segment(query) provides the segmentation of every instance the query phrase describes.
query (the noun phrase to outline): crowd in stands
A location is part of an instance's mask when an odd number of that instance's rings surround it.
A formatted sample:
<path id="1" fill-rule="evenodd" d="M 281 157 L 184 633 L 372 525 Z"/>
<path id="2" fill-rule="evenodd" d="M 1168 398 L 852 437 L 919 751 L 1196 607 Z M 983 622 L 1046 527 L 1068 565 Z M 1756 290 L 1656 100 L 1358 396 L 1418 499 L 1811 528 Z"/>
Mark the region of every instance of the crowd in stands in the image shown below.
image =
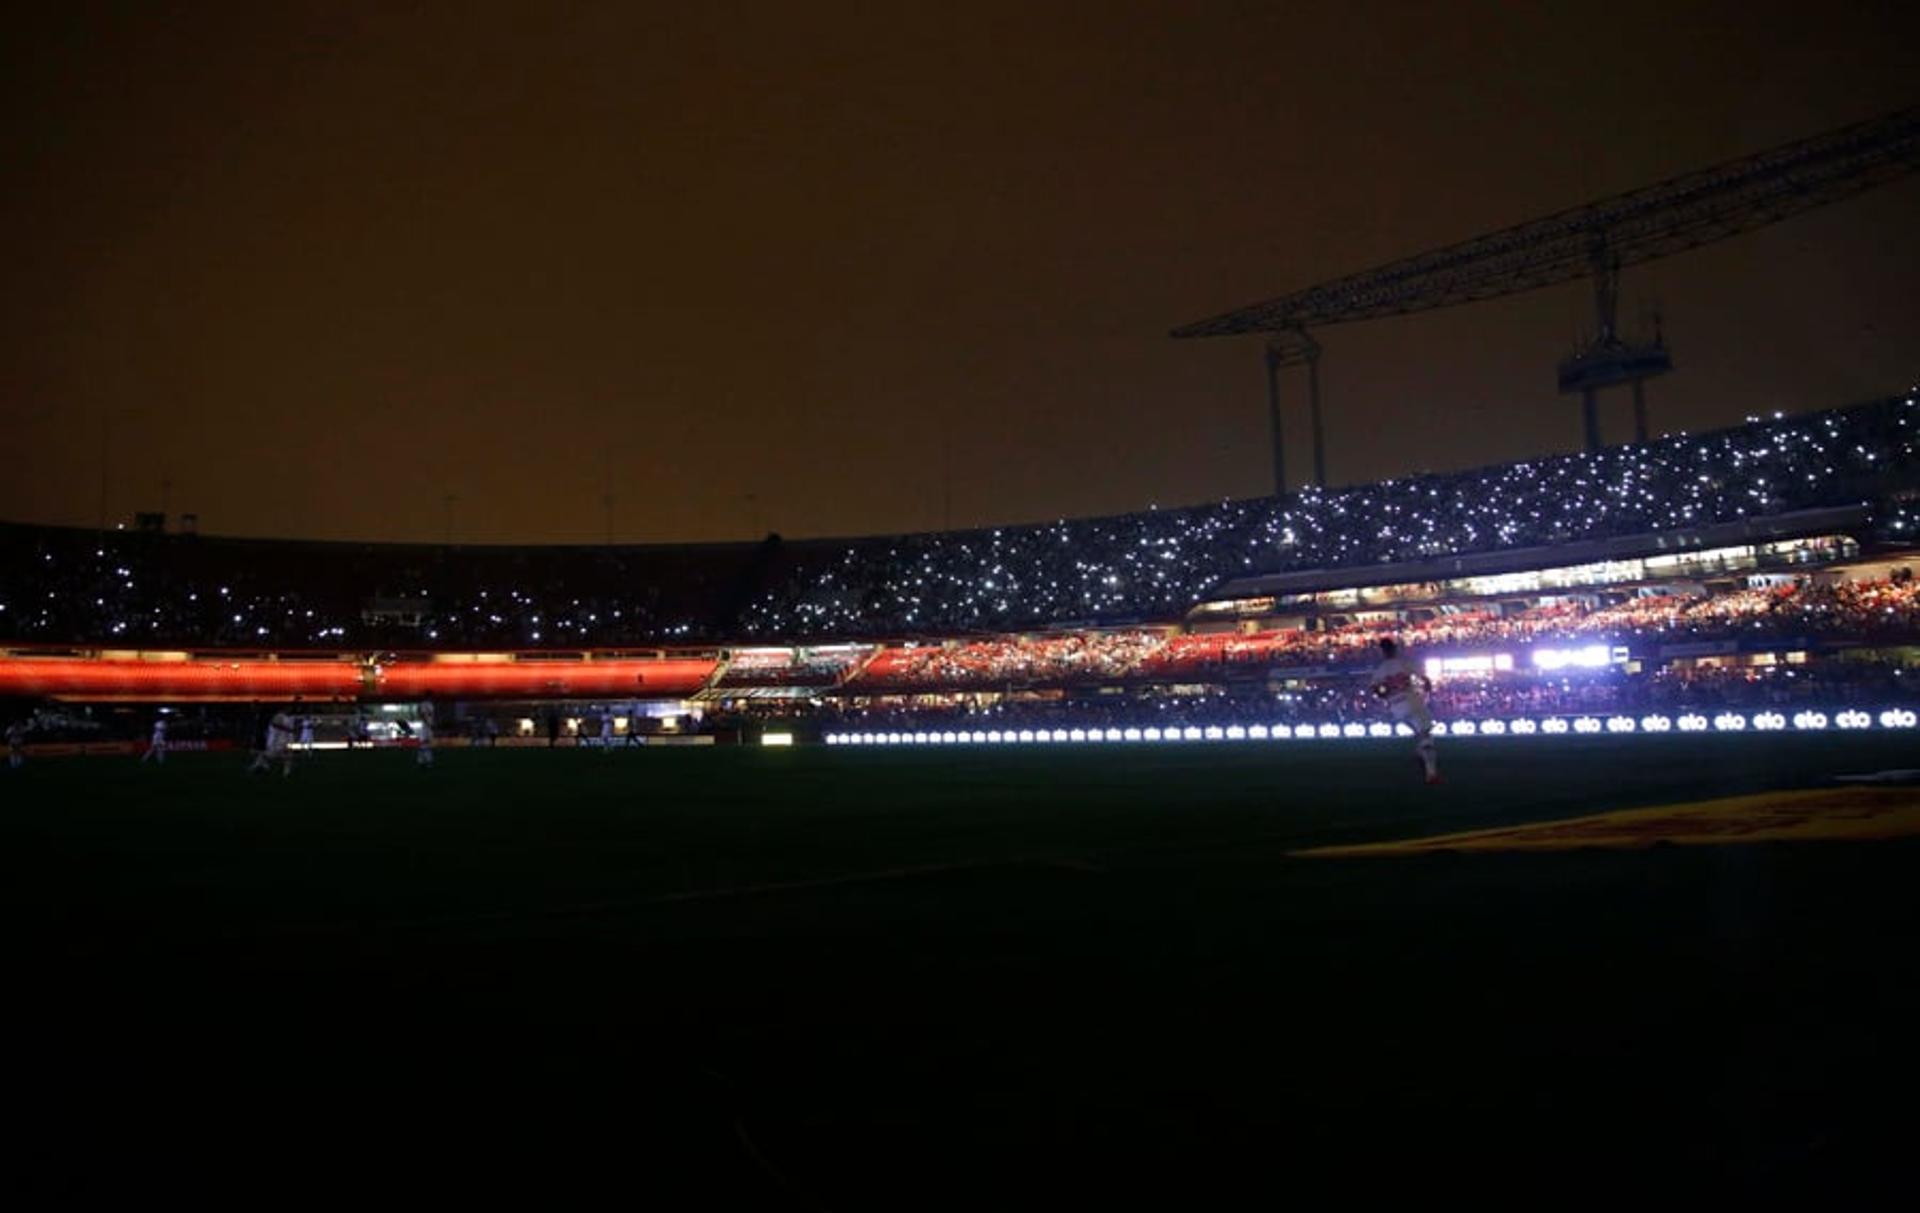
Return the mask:
<path id="1" fill-rule="evenodd" d="M 1915 400 L 1898 399 L 1707 433 L 1446 475 L 1426 475 L 1349 488 L 1043 525 L 914 535 L 850 544 L 800 557 L 749 609 L 741 625 L 750 634 L 783 635 L 1003 630 L 1068 622 L 1143 620 L 1176 616 L 1208 588 L 1230 577 L 1254 573 L 1373 565 L 1698 527 L 1802 509 L 1858 503 L 1911 487 L 1916 477 Z M 1907 525 L 1902 507 L 1886 525 Z"/>
<path id="2" fill-rule="evenodd" d="M 479 547 L 281 542 L 0 525 L 0 642 L 347 648 L 562 648 L 817 641 L 992 633 L 1093 624 L 1132 625 L 1177 620 L 1208 588 L 1245 573 L 1347 568 L 1669 531 L 1817 507 L 1877 503 L 1881 535 L 1904 540 L 1915 534 L 1916 400 L 1895 399 L 1698 434 L 1458 473 L 1051 524 L 862 539 L 668 547 Z"/>
<path id="3" fill-rule="evenodd" d="M 865 693 L 1055 686 L 1104 681 L 1201 681 L 1245 675 L 1372 664 L 1380 638 L 1394 636 L 1416 653 L 1470 652 L 1544 643 L 1733 641 L 1749 644 L 1850 641 L 1871 645 L 1920 638 L 1920 583 L 1906 578 L 1825 585 L 1794 583 L 1701 595 L 1653 594 L 1603 606 L 1563 600 L 1504 615 L 1488 608 L 1439 613 L 1425 620 L 1366 619 L 1325 629 L 1176 635 L 1142 629 L 982 640 L 884 649 L 848 684 L 849 690 Z"/>
<path id="4" fill-rule="evenodd" d="M 716 685 L 722 688 L 782 687 L 832 687 L 842 682 L 874 652 L 871 646 L 858 645 L 811 649 L 743 650 L 733 654 Z"/>

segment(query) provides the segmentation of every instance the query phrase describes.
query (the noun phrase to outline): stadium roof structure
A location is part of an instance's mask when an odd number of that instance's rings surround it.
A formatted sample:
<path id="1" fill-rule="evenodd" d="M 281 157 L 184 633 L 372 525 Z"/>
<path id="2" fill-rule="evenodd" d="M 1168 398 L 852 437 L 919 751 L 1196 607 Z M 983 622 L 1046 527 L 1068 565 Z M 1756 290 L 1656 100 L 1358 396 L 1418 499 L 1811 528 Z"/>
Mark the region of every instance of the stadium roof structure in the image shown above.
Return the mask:
<path id="1" fill-rule="evenodd" d="M 1659 258 L 1732 236 L 1871 189 L 1920 169 L 1920 106 L 1886 115 L 1327 282 L 1174 329 L 1175 339 L 1275 333 L 1421 311 L 1530 290 L 1592 275 L 1600 258 L 1616 267 Z"/>

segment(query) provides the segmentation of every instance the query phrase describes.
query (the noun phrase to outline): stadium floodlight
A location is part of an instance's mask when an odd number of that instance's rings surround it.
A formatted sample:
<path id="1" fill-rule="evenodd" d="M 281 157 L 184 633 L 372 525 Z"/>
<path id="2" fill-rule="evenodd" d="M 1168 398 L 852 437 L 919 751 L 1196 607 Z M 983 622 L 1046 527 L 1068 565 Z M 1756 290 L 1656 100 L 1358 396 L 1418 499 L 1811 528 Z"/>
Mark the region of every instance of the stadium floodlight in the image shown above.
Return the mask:
<path id="1" fill-rule="evenodd" d="M 1803 711 L 1795 714 L 1793 719 L 1794 727 L 1801 730 L 1820 730 L 1828 727 L 1829 721 L 1826 714 L 1818 711 Z"/>
<path id="2" fill-rule="evenodd" d="M 1537 734 L 1539 726 L 1533 719 L 1523 718 L 1518 718 L 1511 722 L 1510 730 L 1513 735 L 1531 736 Z"/>
<path id="3" fill-rule="evenodd" d="M 1911 710 L 1901 709 L 1889 709 L 1882 712 L 1879 717 L 1880 723 L 1884 728 L 1914 728 L 1920 721 L 1920 716 Z"/>
<path id="4" fill-rule="evenodd" d="M 1612 716 L 1606 722 L 1606 728 L 1608 732 L 1618 734 L 1635 732 L 1636 723 L 1631 717 L 1623 716 Z"/>
<path id="5" fill-rule="evenodd" d="M 1249 727 L 1246 731 L 1248 737 L 1255 740 L 1265 740 L 1269 739 L 1269 731 L 1266 725 L 1255 725 Z"/>
<path id="6" fill-rule="evenodd" d="M 1376 722 L 1368 727 L 1369 736 L 1376 738 L 1389 738 L 1394 734 L 1391 726 L 1383 722 Z"/>
<path id="7" fill-rule="evenodd" d="M 1862 729 L 1870 727 L 1872 723 L 1872 718 L 1868 713 L 1855 709 L 1840 712 L 1834 719 L 1834 724 L 1843 729 Z"/>
<path id="8" fill-rule="evenodd" d="M 1227 726 L 1225 733 L 1226 739 L 1231 740 L 1245 740 L 1247 735 L 1246 729 L 1242 726 L 1237 725 Z"/>
<path id="9" fill-rule="evenodd" d="M 1640 722 L 1642 730 L 1646 732 L 1664 733 L 1670 731 L 1672 727 L 1672 722 L 1667 716 L 1654 714 L 1643 717 Z"/>
<path id="10" fill-rule="evenodd" d="M 1747 727 L 1748 721 L 1743 715 L 1736 713 L 1724 712 L 1714 717 L 1713 726 L 1717 731 L 1730 732 L 1744 731 Z"/>
<path id="11" fill-rule="evenodd" d="M 1565 718 L 1554 717 L 1544 721 L 1541 726 L 1543 734 L 1562 735 L 1570 732 L 1570 724 Z"/>
<path id="12" fill-rule="evenodd" d="M 1770 711 L 1755 714 L 1752 718 L 1751 725 L 1756 731 L 1777 731 L 1785 728 L 1787 724 L 1786 717 L 1779 713 Z"/>
<path id="13" fill-rule="evenodd" d="M 1501 736 L 1507 734 L 1507 728 L 1504 722 L 1497 719 L 1491 719 L 1480 722 L 1480 733 L 1484 736 Z"/>
<path id="14" fill-rule="evenodd" d="M 1342 728 L 1342 735 L 1347 738 L 1360 738 L 1366 736 L 1366 727 L 1358 723 L 1349 723 Z"/>

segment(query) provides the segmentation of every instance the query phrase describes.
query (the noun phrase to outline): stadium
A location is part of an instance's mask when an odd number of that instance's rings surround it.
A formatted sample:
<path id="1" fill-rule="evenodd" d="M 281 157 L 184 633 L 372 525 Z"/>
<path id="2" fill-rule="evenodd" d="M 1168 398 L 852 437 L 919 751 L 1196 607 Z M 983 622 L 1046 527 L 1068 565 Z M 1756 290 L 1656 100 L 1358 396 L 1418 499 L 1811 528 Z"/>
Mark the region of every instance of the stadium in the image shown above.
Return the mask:
<path id="1" fill-rule="evenodd" d="M 1919 1072 L 1912 876 L 1920 835 L 1920 388 L 1693 433 L 1651 433 L 1644 383 L 1672 369 L 1662 337 L 1631 341 L 1613 323 L 1620 268 L 1740 233 L 1894 180 L 1920 166 L 1920 111 L 1909 110 L 1174 330 L 1268 341 L 1272 494 L 1027 524 L 729 543 L 509 545 L 222 537 L 155 513 L 100 527 L 0 522 L 0 715 L 10 745 L 0 832 L 15 987 L 23 1190 L 42 1199 L 182 1191 L 243 1199 L 554 1199 L 606 1188 L 669 1205 L 841 1208 L 1433 1198 L 1864 1198 L 1905 1172 L 1904 1108 Z M 1314 327 L 1430 309 L 1592 277 L 1599 331 L 1560 366 L 1562 392 L 1582 398 L 1585 450 L 1336 486 L 1324 474 Z M 1288 487 L 1276 376 L 1303 361 L 1313 368 L 1315 476 Z M 1600 442 L 1598 394 L 1633 390 L 1634 441 Z"/>

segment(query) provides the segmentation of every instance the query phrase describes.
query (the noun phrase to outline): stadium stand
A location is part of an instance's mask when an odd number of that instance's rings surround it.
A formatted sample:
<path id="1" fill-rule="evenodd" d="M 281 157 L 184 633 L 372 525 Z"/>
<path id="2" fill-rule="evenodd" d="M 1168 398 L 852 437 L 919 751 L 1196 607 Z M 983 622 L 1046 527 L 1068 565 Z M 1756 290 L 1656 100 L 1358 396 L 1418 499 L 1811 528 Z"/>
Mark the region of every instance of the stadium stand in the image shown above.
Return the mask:
<path id="1" fill-rule="evenodd" d="M 1316 703 L 1373 661 L 1378 638 L 1389 633 L 1433 659 L 1464 658 L 1478 683 L 1448 677 L 1436 700 L 1442 711 L 1538 710 L 1747 695 L 1757 683 L 1791 696 L 1861 678 L 1880 648 L 1920 639 L 1920 594 L 1903 559 L 1916 526 L 1915 400 L 1904 398 L 1593 453 L 1323 492 L 1045 525 L 839 541 L 648 547 L 472 547 L 284 542 L 11 525 L 0 527 L 0 694 L 114 699 L 631 697 L 684 695 L 853 700 L 1117 689 L 1140 701 L 1102 711 L 1165 713 L 1173 702 L 1207 705 L 1206 687 Z M 1530 649 L 1602 645 L 1608 671 L 1560 681 L 1528 665 Z M 1574 584 L 1568 569 L 1583 559 L 1605 579 Z M 1245 586 L 1271 588 L 1262 599 L 1222 599 Z M 1258 601 L 1255 617 L 1205 615 Z M 1647 562 L 1634 553 L 1669 552 L 1659 576 Z M 1767 546 L 1748 536 L 1808 536 Z M 1716 534 L 1748 545 L 1707 549 Z"/>

